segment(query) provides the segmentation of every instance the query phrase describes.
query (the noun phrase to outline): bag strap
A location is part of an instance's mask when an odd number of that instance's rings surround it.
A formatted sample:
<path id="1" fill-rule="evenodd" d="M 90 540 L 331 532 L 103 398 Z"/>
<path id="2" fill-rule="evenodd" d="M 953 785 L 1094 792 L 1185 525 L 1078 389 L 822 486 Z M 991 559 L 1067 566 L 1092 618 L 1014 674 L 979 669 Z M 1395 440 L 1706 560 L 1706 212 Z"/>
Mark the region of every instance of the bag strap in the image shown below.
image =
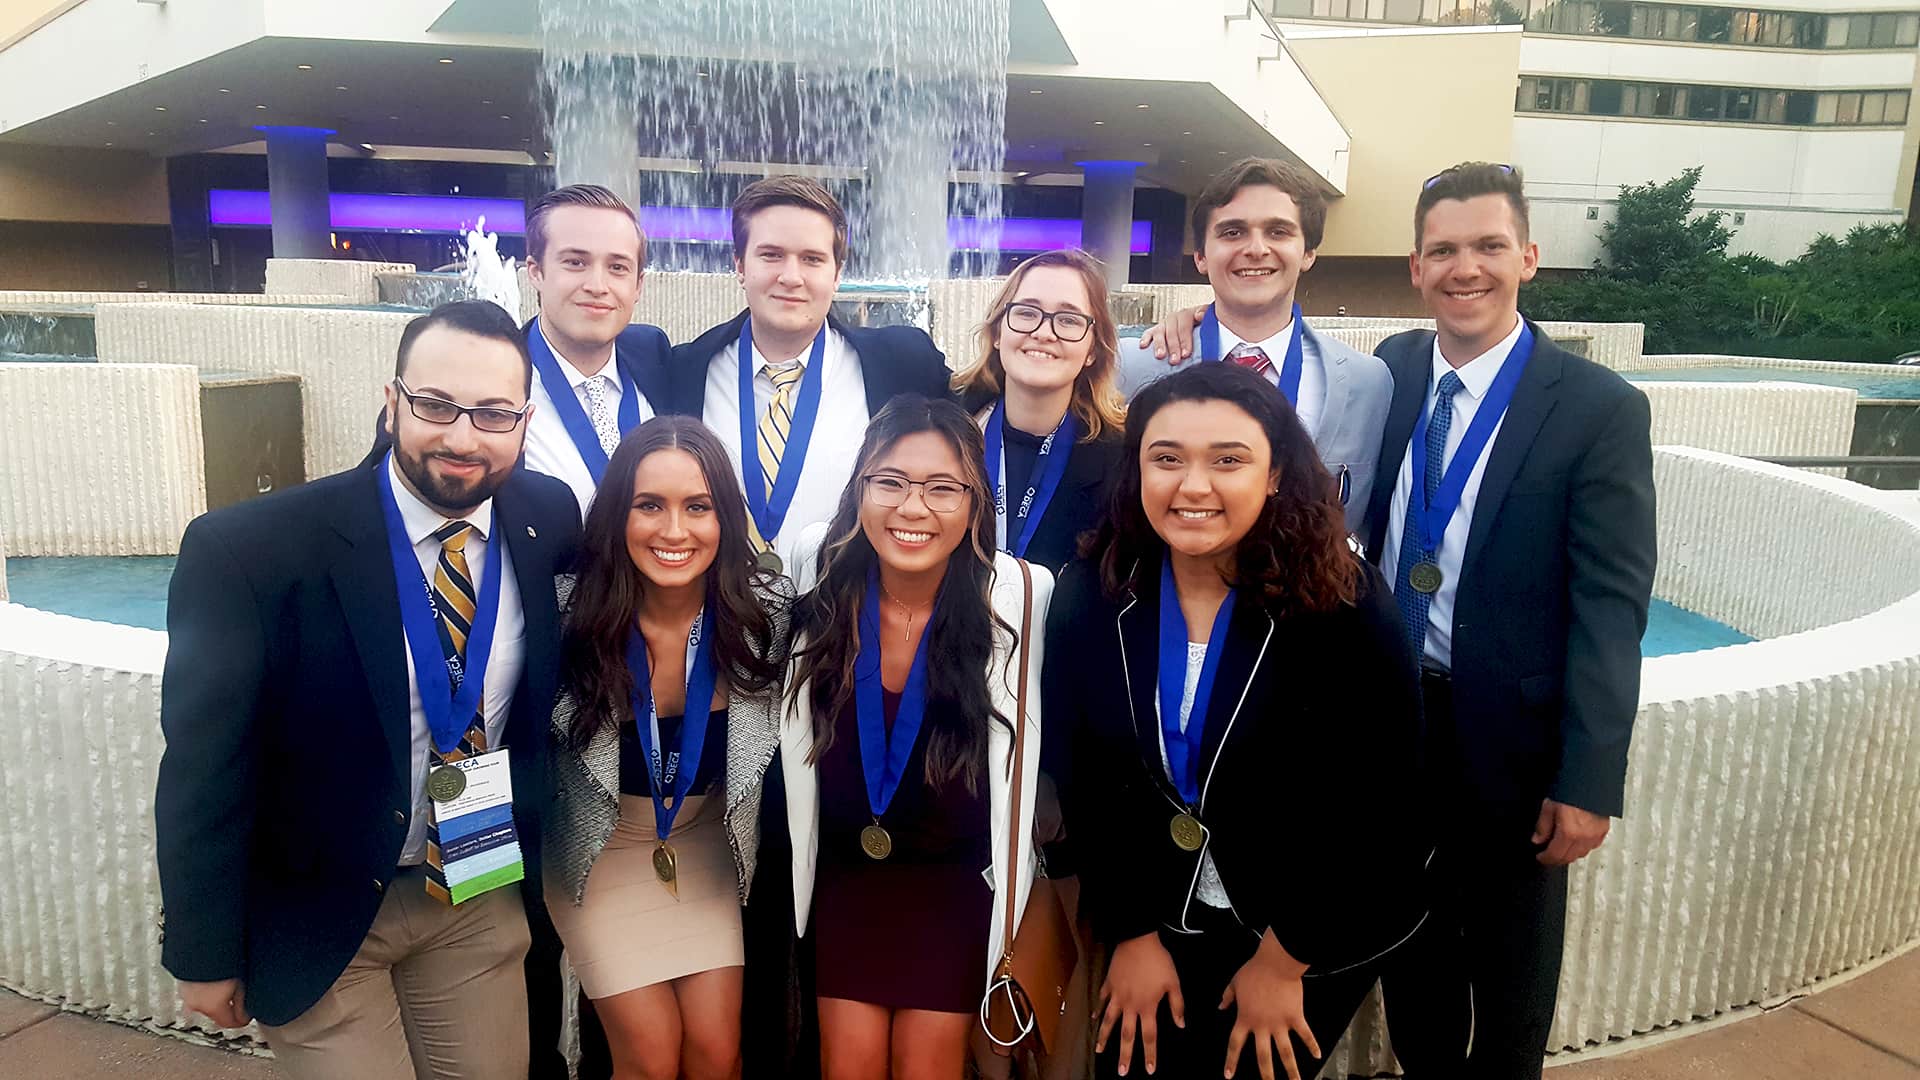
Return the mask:
<path id="1" fill-rule="evenodd" d="M 1018 650 L 1019 673 L 1017 679 L 1015 728 L 1012 766 L 1008 871 L 1013 880 L 1002 883 L 1006 893 L 1004 918 L 1005 924 L 1000 974 L 1007 974 L 1011 969 L 1016 931 L 1017 880 L 1020 857 L 1021 820 L 1019 816 L 1024 771 L 1023 766 L 1028 696 L 1028 680 L 1033 589 L 1030 567 L 1024 560 L 1016 559 L 1022 577 L 1023 603 Z"/>

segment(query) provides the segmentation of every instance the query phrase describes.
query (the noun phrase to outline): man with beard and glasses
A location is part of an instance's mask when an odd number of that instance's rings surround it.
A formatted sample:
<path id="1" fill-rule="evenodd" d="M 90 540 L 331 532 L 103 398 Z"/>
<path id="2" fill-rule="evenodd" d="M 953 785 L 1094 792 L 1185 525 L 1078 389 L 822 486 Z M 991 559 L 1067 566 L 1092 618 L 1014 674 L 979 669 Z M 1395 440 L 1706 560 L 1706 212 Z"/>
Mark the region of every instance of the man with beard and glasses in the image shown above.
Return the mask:
<path id="1" fill-rule="evenodd" d="M 184 535 L 168 601 L 170 644 L 162 691 L 163 754 L 155 804 L 160 879 L 167 912 L 162 958 L 188 1008 L 230 1028 L 258 1019 L 284 1073 L 295 1078 L 421 1076 L 521 1080 L 528 1075 L 528 997 L 521 966 L 530 942 L 520 883 L 536 888 L 546 725 L 554 702 L 559 636 L 553 576 L 569 567 L 579 538 L 578 506 L 564 482 L 516 468 L 532 408 L 527 344 L 509 315 L 489 302 L 465 301 L 442 305 L 407 325 L 385 396 L 392 452 L 353 470 L 196 518 Z"/>

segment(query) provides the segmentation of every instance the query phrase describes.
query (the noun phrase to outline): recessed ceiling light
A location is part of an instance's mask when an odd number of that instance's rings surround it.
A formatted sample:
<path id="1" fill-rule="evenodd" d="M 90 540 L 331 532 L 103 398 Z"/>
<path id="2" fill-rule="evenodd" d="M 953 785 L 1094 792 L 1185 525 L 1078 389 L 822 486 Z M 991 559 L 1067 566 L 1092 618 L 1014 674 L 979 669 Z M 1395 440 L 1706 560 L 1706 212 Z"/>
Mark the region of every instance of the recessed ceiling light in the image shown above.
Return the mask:
<path id="1" fill-rule="evenodd" d="M 449 65 L 455 62 L 453 58 L 447 57 L 438 58 L 438 63 L 445 65 Z"/>
<path id="2" fill-rule="evenodd" d="M 338 92 L 346 92 L 349 88 L 344 85 L 337 85 L 334 89 Z"/>
<path id="3" fill-rule="evenodd" d="M 504 120 L 510 120 L 511 116 L 507 114 L 500 114 L 499 119 Z"/>
<path id="4" fill-rule="evenodd" d="M 106 121 L 107 126 L 117 126 L 117 122 L 112 120 Z"/>
<path id="5" fill-rule="evenodd" d="M 208 119 L 204 118 L 200 118 L 197 122 L 201 124 L 205 124 L 209 123 Z"/>
<path id="6" fill-rule="evenodd" d="M 1194 133 L 1190 131 L 1183 131 L 1180 133 L 1184 136 L 1190 136 Z"/>
<path id="7" fill-rule="evenodd" d="M 1041 89 L 1031 89 L 1028 91 L 1030 95 L 1039 95 L 1045 92 Z"/>
<path id="8" fill-rule="evenodd" d="M 299 64 L 296 69 L 303 71 L 308 71 L 312 70 L 312 65 L 308 64 Z"/>
<path id="9" fill-rule="evenodd" d="M 1150 148 L 1154 145 L 1150 142 L 1144 142 L 1140 145 Z"/>
<path id="10" fill-rule="evenodd" d="M 146 134 L 149 136 L 155 136 L 157 132 L 149 130 Z"/>
<path id="11" fill-rule="evenodd" d="M 231 89 L 222 87 L 217 89 L 217 92 L 221 94 L 231 94 Z"/>
<path id="12" fill-rule="evenodd" d="M 1219 150 L 1221 151 L 1217 151 L 1217 156 L 1226 156 L 1227 152 L 1223 150 Z"/>
<path id="13" fill-rule="evenodd" d="M 1147 103 L 1140 103 L 1136 105 L 1136 109 L 1144 110 L 1149 108 L 1151 106 Z"/>
<path id="14" fill-rule="evenodd" d="M 386 118 L 391 121 L 397 121 L 401 118 L 396 115 L 390 115 Z"/>
<path id="15" fill-rule="evenodd" d="M 1104 126 L 1105 122 L 1106 121 L 1096 120 L 1092 122 L 1096 126 Z"/>
<path id="16" fill-rule="evenodd" d="M 107 141 L 103 144 L 107 147 L 111 147 L 115 145 L 113 141 Z"/>
<path id="17" fill-rule="evenodd" d="M 482 99 L 480 104 L 489 106 L 493 104 L 493 99 Z"/>
<path id="18" fill-rule="evenodd" d="M 158 112 L 167 112 L 167 107 L 163 106 L 154 106 L 154 110 Z"/>
<path id="19" fill-rule="evenodd" d="M 256 104 L 255 109 L 258 110 L 264 110 L 268 107 L 264 104 Z"/>

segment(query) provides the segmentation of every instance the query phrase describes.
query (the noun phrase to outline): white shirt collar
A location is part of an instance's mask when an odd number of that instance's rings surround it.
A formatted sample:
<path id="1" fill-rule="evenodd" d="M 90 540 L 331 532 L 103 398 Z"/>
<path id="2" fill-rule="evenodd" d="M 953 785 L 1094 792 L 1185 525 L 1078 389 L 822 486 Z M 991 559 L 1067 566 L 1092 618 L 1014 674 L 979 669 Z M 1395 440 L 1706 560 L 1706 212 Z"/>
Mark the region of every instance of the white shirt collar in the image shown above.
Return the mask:
<path id="1" fill-rule="evenodd" d="M 1221 339 L 1221 359 L 1241 344 L 1249 344 L 1261 348 L 1276 369 L 1283 364 L 1300 320 L 1291 318 L 1285 327 L 1265 340 L 1257 342 L 1246 342 L 1224 324 L 1220 323 Z"/>
<path id="2" fill-rule="evenodd" d="M 592 377 L 583 373 L 559 350 L 545 333 L 543 324 L 538 324 L 543 339 L 547 343 L 549 350 L 559 363 L 562 374 L 567 380 L 570 387 L 577 390 L 592 378 L 607 376 L 618 388 L 620 379 L 614 373 L 617 360 L 617 346 L 609 343 L 606 363 Z"/>
<path id="3" fill-rule="evenodd" d="M 795 357 L 785 361 L 776 362 L 771 360 L 762 352 L 757 343 L 753 346 L 751 359 L 753 373 L 758 376 L 764 368 L 771 367 L 782 370 L 797 366 L 803 367 L 812 358 L 812 338 L 807 346 Z M 840 336 L 833 328 L 831 323 L 823 324 L 827 341 L 826 353 L 832 353 Z M 737 351 L 738 337 L 734 343 Z"/>
<path id="4" fill-rule="evenodd" d="M 417 546 L 451 520 L 426 504 L 408 487 L 398 471 L 397 461 L 391 455 L 387 464 L 393 493 L 411 546 Z M 486 542 L 491 532 L 492 503 L 490 497 L 463 519 L 477 531 L 481 540 Z"/>
<path id="5" fill-rule="evenodd" d="M 1442 353 L 1437 335 L 1432 350 L 1432 379 L 1430 389 L 1438 386 L 1439 381 L 1448 370 L 1456 373 L 1465 391 L 1477 400 L 1484 397 L 1499 374 L 1516 344 L 1525 325 L 1525 318 L 1517 318 L 1514 327 L 1499 343 L 1455 369 Z"/>

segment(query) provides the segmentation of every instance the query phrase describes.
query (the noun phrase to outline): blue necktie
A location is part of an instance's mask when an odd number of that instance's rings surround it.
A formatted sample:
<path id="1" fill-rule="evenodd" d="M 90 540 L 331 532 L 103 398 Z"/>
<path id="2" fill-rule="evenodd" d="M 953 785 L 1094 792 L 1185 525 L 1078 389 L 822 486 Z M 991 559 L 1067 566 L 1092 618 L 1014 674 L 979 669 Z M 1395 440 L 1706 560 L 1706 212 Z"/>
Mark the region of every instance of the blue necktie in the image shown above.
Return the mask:
<path id="1" fill-rule="evenodd" d="M 1410 571 L 1415 564 L 1435 553 L 1424 551 L 1418 523 L 1409 499 L 1399 550 L 1394 592 L 1416 663 L 1423 662 L 1432 595 L 1412 588 L 1409 581 Z M 1426 435 L 1425 476 L 1414 481 L 1423 484 L 1425 504 L 1431 504 L 1443 473 L 1445 447 L 1453 413 L 1453 398 L 1463 387 L 1456 372 L 1448 371 L 1442 376 Z"/>

